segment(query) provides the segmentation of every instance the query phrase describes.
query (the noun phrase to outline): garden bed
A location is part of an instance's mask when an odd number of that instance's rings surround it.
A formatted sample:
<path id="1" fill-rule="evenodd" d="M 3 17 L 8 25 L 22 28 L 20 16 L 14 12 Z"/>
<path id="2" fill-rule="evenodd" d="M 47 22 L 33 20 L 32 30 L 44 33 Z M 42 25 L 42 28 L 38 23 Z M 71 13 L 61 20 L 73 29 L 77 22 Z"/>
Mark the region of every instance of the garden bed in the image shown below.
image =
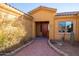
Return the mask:
<path id="1" fill-rule="evenodd" d="M 67 41 L 63 42 L 59 41 L 50 41 L 52 44 L 53 45 L 58 49 L 61 51 L 62 51 L 70 56 L 79 56 L 79 42 L 75 42 L 72 44 L 71 42 Z"/>
<path id="2" fill-rule="evenodd" d="M 14 45 L 9 48 L 4 49 L 6 50 L 0 51 L 0 55 L 2 56 L 7 55 L 5 56 L 10 55 L 12 55 L 20 50 L 26 46 L 27 46 L 32 43 L 33 39 L 30 39 L 26 41 L 22 41 L 18 44 Z"/>

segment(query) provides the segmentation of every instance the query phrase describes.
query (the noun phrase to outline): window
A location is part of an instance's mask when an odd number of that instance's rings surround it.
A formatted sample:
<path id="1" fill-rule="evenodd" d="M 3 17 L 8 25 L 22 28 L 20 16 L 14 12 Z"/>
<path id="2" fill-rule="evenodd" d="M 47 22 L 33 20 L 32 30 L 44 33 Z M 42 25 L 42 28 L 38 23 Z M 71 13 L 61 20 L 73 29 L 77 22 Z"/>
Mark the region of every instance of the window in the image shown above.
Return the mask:
<path id="1" fill-rule="evenodd" d="M 59 32 L 65 32 L 65 24 L 67 23 L 63 22 L 60 22 L 59 24 L 59 28 L 60 28 Z"/>
<path id="2" fill-rule="evenodd" d="M 59 24 L 59 32 L 72 32 L 73 30 L 73 23 L 69 21 L 65 21 L 67 22 L 59 22 L 58 26 Z"/>

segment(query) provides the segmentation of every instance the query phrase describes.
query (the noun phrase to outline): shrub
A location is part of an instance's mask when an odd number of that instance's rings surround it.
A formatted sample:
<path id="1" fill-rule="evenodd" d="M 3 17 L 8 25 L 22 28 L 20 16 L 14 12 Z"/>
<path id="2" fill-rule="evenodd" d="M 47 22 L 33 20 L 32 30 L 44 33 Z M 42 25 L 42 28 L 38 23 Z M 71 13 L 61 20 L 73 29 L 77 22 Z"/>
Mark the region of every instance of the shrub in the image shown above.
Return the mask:
<path id="1" fill-rule="evenodd" d="M 26 34 L 26 33 L 25 29 L 24 29 L 22 24 L 16 21 L 11 21 L 7 23 L 5 20 L 4 23 L 0 24 L 0 51 L 5 50 L 5 49 L 10 47 L 14 45 L 19 43 L 21 40 Z"/>

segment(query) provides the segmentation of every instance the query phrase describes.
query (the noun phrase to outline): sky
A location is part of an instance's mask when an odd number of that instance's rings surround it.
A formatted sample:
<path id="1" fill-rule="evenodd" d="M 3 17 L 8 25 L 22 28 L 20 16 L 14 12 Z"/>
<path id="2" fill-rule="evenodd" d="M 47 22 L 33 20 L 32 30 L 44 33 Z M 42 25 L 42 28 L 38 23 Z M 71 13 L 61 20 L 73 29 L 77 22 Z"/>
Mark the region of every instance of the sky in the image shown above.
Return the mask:
<path id="1" fill-rule="evenodd" d="M 57 9 L 57 13 L 64 12 L 77 11 L 79 11 L 79 3 L 7 3 L 14 7 L 26 13 L 40 6 L 51 7 L 52 8 L 56 8 Z"/>

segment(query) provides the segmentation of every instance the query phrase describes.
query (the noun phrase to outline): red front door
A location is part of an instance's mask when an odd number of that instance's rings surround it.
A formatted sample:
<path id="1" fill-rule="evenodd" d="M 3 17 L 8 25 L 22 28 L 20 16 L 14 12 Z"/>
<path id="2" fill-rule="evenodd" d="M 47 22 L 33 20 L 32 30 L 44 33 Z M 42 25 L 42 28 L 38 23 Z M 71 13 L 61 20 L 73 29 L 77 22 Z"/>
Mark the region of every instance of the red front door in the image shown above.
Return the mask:
<path id="1" fill-rule="evenodd" d="M 48 37 L 48 23 L 43 23 L 42 26 L 42 33 L 44 37 Z"/>
<path id="2" fill-rule="evenodd" d="M 36 36 L 38 36 L 49 37 L 48 24 L 50 23 L 46 22 L 36 22 Z"/>

